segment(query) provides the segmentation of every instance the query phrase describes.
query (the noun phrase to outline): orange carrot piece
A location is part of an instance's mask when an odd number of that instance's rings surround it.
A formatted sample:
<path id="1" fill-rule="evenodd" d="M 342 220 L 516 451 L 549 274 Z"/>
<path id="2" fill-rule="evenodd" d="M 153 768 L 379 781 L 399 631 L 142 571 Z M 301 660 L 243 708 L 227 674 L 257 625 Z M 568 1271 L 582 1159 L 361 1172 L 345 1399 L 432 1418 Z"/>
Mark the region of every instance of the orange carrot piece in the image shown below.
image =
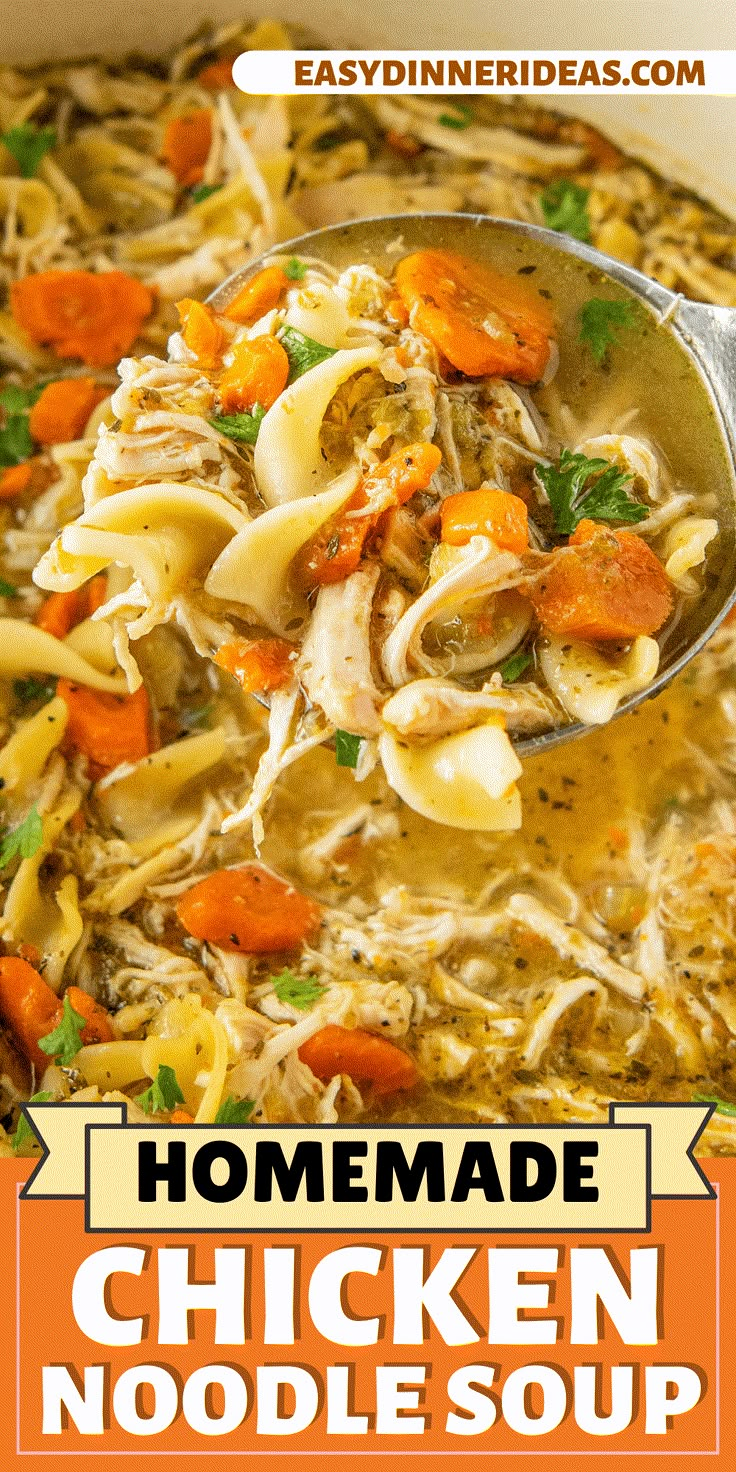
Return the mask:
<path id="1" fill-rule="evenodd" d="M 85 1025 L 80 1034 L 83 1045 L 112 1041 L 115 1036 L 107 1010 L 79 987 L 70 984 L 65 993 L 73 1010 L 85 1019 Z M 64 1008 L 61 1004 L 58 1011 L 60 1016 Z"/>
<path id="2" fill-rule="evenodd" d="M 278 305 L 281 297 L 291 284 L 281 267 L 274 265 L 265 268 L 247 281 L 232 301 L 224 310 L 224 315 L 239 324 L 245 325 L 253 322 Z"/>
<path id="3" fill-rule="evenodd" d="M 488 537 L 500 548 L 519 554 L 528 546 L 528 513 L 526 505 L 519 497 L 496 488 L 484 487 L 474 491 L 458 493 L 446 498 L 441 505 L 441 540 L 451 546 L 465 546 L 475 534 Z"/>
<path id="4" fill-rule="evenodd" d="M 135 762 L 149 754 L 152 748 L 150 729 L 150 708 L 147 694 L 143 685 L 132 694 L 118 695 L 91 689 L 61 678 L 57 684 L 57 694 L 65 700 L 69 713 L 64 742 L 86 756 L 100 769 L 108 772 L 123 762 Z"/>
<path id="5" fill-rule="evenodd" d="M 187 346 L 195 354 L 202 367 L 213 368 L 221 356 L 226 340 L 225 333 L 215 314 L 209 306 L 194 299 L 186 298 L 176 304 L 180 319 L 182 336 Z"/>
<path id="6" fill-rule="evenodd" d="M 12 284 L 10 294 L 12 314 L 16 322 L 36 343 L 51 346 L 58 357 L 79 358 L 91 366 L 115 365 L 132 345 L 154 306 L 154 294 L 143 283 L 119 271 L 100 273 L 52 269 L 22 278 Z"/>
<path id="7" fill-rule="evenodd" d="M 581 522 L 566 548 L 552 555 L 547 574 L 522 589 L 529 597 L 543 626 L 551 631 L 594 642 L 625 641 L 640 635 L 651 635 L 661 628 L 671 611 L 673 599 L 671 584 L 658 558 L 642 538 L 626 530 L 611 530 L 588 520 Z"/>
<path id="8" fill-rule="evenodd" d="M 24 958 L 7 956 L 0 959 L 0 1014 L 22 1051 L 40 1074 L 51 1061 L 38 1046 L 39 1039 L 55 1029 L 60 1017 L 62 1009 L 59 999 L 36 970 Z"/>
<path id="9" fill-rule="evenodd" d="M 374 466 L 362 479 L 361 487 L 364 498 L 363 504 L 371 500 L 374 495 L 387 490 L 391 493 L 390 505 L 404 505 L 416 492 L 427 489 L 442 460 L 442 454 L 439 448 L 432 443 L 418 442 L 402 448 L 389 455 L 386 460 Z"/>
<path id="10" fill-rule="evenodd" d="M 409 321 L 409 312 L 405 304 L 399 295 L 395 295 L 390 298 L 387 304 L 387 314 L 401 325 L 406 326 Z M 402 366 L 408 366 L 408 358 L 403 348 L 400 345 L 395 351 L 395 355 Z"/>
<path id="11" fill-rule="evenodd" d="M 192 1124 L 194 1121 L 193 1116 L 187 1110 L 180 1108 L 176 1108 L 172 1113 L 170 1117 L 170 1122 L 172 1125 L 177 1124 Z"/>
<path id="12" fill-rule="evenodd" d="M 224 56 L 202 68 L 197 75 L 197 83 L 207 90 L 216 91 L 234 87 L 232 72 L 233 65 L 238 53 L 232 53 Z"/>
<path id="13" fill-rule="evenodd" d="M 417 330 L 429 338 L 456 369 L 469 376 L 498 375 L 523 383 L 533 383 L 542 376 L 549 357 L 549 339 L 553 332 L 553 317 L 544 299 L 519 277 L 505 275 L 455 252 L 440 250 L 421 250 L 403 259 L 397 267 L 395 283 Z"/>
<path id="14" fill-rule="evenodd" d="M 79 439 L 94 409 L 108 395 L 108 389 L 99 387 L 91 377 L 56 380 L 47 384 L 31 409 L 29 417 L 29 427 L 32 438 L 39 444 L 46 445 L 65 443 Z"/>
<path id="15" fill-rule="evenodd" d="M 243 412 L 252 409 L 257 402 L 265 411 L 270 408 L 286 386 L 290 370 L 289 359 L 281 343 L 272 335 L 265 334 L 241 343 L 235 349 L 233 362 L 225 371 L 220 381 L 219 394 L 224 414 Z"/>
<path id="16" fill-rule="evenodd" d="M 215 871 L 195 885 L 180 898 L 177 907 L 179 921 L 187 932 L 199 939 L 213 943 L 228 951 L 259 954 L 268 952 L 293 950 L 318 929 L 322 910 L 316 903 L 258 863 L 249 862 L 241 866 Z"/>
<path id="17" fill-rule="evenodd" d="M 388 148 L 393 152 L 404 158 L 412 159 L 418 156 L 423 150 L 423 144 L 410 134 L 400 132 L 394 129 L 389 129 L 385 135 L 384 141 Z"/>
<path id="18" fill-rule="evenodd" d="M 347 1028 L 334 1024 L 329 1024 L 301 1045 L 298 1056 L 320 1080 L 327 1081 L 338 1074 L 346 1074 L 357 1084 L 371 1084 L 376 1095 L 386 1095 L 416 1086 L 419 1077 L 417 1069 L 410 1056 L 387 1039 L 358 1028 Z"/>
<path id="19" fill-rule="evenodd" d="M 78 589 L 72 591 L 54 593 L 48 596 L 36 614 L 34 620 L 35 625 L 57 638 L 62 639 L 79 623 L 88 618 L 105 601 L 107 581 L 105 575 L 98 575 Z"/>
<path id="20" fill-rule="evenodd" d="M 171 119 L 166 126 L 161 152 L 161 158 L 184 189 L 201 181 L 212 143 L 212 115 L 210 109 L 197 109 Z"/>
<path id="21" fill-rule="evenodd" d="M 20 464 L 6 468 L 0 474 L 0 500 L 10 499 L 26 490 L 32 477 L 32 463 L 27 461 Z"/>
<path id="22" fill-rule="evenodd" d="M 296 652 L 296 646 L 282 639 L 274 637 L 256 640 L 236 639 L 221 646 L 215 657 L 216 664 L 236 678 L 245 692 L 250 693 L 266 692 L 279 688 L 289 681 L 294 671 L 293 656 Z"/>

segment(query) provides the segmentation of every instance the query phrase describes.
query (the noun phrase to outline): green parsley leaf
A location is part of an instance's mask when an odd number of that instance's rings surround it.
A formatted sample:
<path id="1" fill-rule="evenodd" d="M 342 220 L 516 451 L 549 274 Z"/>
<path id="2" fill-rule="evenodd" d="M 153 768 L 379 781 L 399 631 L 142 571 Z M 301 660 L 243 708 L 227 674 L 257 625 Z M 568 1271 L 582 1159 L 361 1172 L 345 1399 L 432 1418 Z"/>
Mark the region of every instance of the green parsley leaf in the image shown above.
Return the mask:
<path id="1" fill-rule="evenodd" d="M 452 106 L 455 112 L 439 114 L 438 122 L 445 127 L 457 130 L 464 130 L 470 126 L 474 120 L 474 113 L 472 107 L 465 103 L 453 101 Z"/>
<path id="2" fill-rule="evenodd" d="M 288 279 L 294 281 L 302 280 L 307 275 L 308 266 L 295 256 L 290 258 L 284 268 L 284 272 Z"/>
<path id="3" fill-rule="evenodd" d="M 33 676 L 26 678 L 21 678 L 13 680 L 13 690 L 16 700 L 23 705 L 39 701 L 47 702 L 54 696 L 56 689 L 56 680 L 44 681 Z"/>
<path id="4" fill-rule="evenodd" d="M 581 241 L 590 243 L 591 237 L 591 226 L 587 207 L 589 196 L 589 191 L 571 180 L 554 180 L 539 196 L 546 226 L 551 229 L 566 233 Z"/>
<path id="5" fill-rule="evenodd" d="M 9 415 L 0 433 L 0 469 L 11 467 L 19 464 L 31 457 L 34 451 L 34 447 L 30 432 L 27 413 Z"/>
<path id="6" fill-rule="evenodd" d="M 186 729 L 205 727 L 209 726 L 210 719 L 214 710 L 214 702 L 210 702 L 205 705 L 188 711 L 184 711 L 180 712 L 180 721 L 182 726 Z"/>
<path id="7" fill-rule="evenodd" d="M 18 596 L 18 590 L 16 586 L 1 578 L 0 579 L 0 596 L 7 598 L 14 598 Z"/>
<path id="8" fill-rule="evenodd" d="M 504 683 L 509 684 L 517 680 L 532 662 L 532 655 L 528 652 L 521 652 L 507 659 L 499 668 Z"/>
<path id="9" fill-rule="evenodd" d="M 45 153 L 55 145 L 57 136 L 55 130 L 50 127 L 39 128 L 30 123 L 24 123 L 2 134 L 1 141 L 18 163 L 23 178 L 30 178 L 34 176 Z"/>
<path id="10" fill-rule="evenodd" d="M 25 1114 L 21 1114 L 11 1142 L 13 1151 L 17 1155 L 21 1149 L 39 1143 L 35 1134 Z M 54 1097 L 52 1092 L 46 1091 L 40 1091 L 32 1096 L 27 1102 L 31 1104 L 50 1101 Z"/>
<path id="11" fill-rule="evenodd" d="M 713 1095 L 701 1093 L 694 1093 L 692 1096 L 693 1102 L 709 1104 L 710 1103 L 715 1104 L 716 1108 L 716 1112 L 726 1116 L 736 1117 L 736 1104 L 724 1100 L 717 1095 Z"/>
<path id="12" fill-rule="evenodd" d="M 185 1103 L 184 1097 L 177 1080 L 175 1072 L 170 1066 L 161 1063 L 158 1068 L 156 1077 L 148 1089 L 136 1097 L 136 1101 L 145 1112 L 150 1113 L 162 1111 L 171 1112 L 179 1104 Z"/>
<path id="13" fill-rule="evenodd" d="M 634 306 L 630 303 L 605 299 L 591 298 L 582 306 L 579 340 L 587 344 L 597 364 L 602 364 L 608 350 L 617 340 L 617 329 L 631 328 L 635 325 L 636 317 Z"/>
<path id="14" fill-rule="evenodd" d="M 279 335 L 279 339 L 287 354 L 290 364 L 289 382 L 292 382 L 303 374 L 335 354 L 336 350 L 323 345 L 292 327 L 286 325 Z"/>
<path id="15" fill-rule="evenodd" d="M 42 821 L 35 806 L 33 806 L 23 821 L 14 829 L 4 834 L 0 843 L 0 868 L 5 868 L 17 855 L 24 859 L 33 857 L 40 847 L 43 839 L 43 828 Z"/>
<path id="16" fill-rule="evenodd" d="M 328 989 L 321 984 L 315 976 L 309 976 L 305 978 L 297 976 L 286 967 L 278 977 L 272 978 L 274 992 L 279 1000 L 300 1010 L 307 1011 Z"/>
<path id="17" fill-rule="evenodd" d="M 335 733 L 335 741 L 336 761 L 338 766 L 353 768 L 357 767 L 361 744 L 361 737 L 339 729 Z"/>
<path id="18" fill-rule="evenodd" d="M 589 459 L 581 454 L 563 449 L 558 466 L 538 467 L 536 473 L 547 494 L 554 515 L 556 531 L 563 535 L 571 534 L 583 518 L 607 521 L 639 522 L 648 515 L 647 507 L 629 497 L 623 487 L 633 478 L 604 459 Z"/>
<path id="19" fill-rule="evenodd" d="M 234 1125 L 247 1123 L 255 1107 L 255 1102 L 248 1099 L 238 1099 L 233 1096 L 229 1096 L 223 1100 L 218 1109 L 214 1123 L 222 1125 Z"/>
<path id="20" fill-rule="evenodd" d="M 216 417 L 209 421 L 217 430 L 229 438 L 252 445 L 256 443 L 260 426 L 266 412 L 260 404 L 256 403 L 250 413 L 240 413 L 233 415 Z"/>
<path id="21" fill-rule="evenodd" d="M 14 415 L 30 409 L 37 401 L 46 385 L 40 384 L 27 389 L 14 384 L 8 384 L 0 388 L 0 404 L 8 415 Z"/>
<path id="22" fill-rule="evenodd" d="M 191 198 L 194 203 L 199 203 L 204 201 L 221 190 L 222 185 L 200 184 L 191 190 Z"/>
<path id="23" fill-rule="evenodd" d="M 38 1040 L 39 1048 L 61 1066 L 66 1067 L 71 1064 L 82 1046 L 81 1035 L 86 1023 L 85 1018 L 73 1008 L 67 994 L 63 1000 L 63 1012 L 61 1021 L 53 1031 Z"/>

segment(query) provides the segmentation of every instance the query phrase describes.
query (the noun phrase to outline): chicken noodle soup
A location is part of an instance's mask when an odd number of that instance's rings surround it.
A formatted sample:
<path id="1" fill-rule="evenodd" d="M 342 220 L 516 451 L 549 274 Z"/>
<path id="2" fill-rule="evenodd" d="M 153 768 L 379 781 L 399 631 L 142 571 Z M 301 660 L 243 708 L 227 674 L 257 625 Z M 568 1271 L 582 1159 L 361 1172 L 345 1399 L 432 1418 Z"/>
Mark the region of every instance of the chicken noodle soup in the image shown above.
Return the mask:
<path id="1" fill-rule="evenodd" d="M 696 614 L 706 628 L 717 571 L 733 555 L 730 501 L 706 397 L 661 330 L 606 283 L 551 264 L 531 241 L 519 257 L 499 237 L 484 264 L 513 282 L 512 302 L 535 301 L 532 336 L 496 313 L 504 360 L 453 359 L 446 284 L 433 314 L 424 272 L 399 263 L 443 242 L 367 233 L 361 250 L 336 235 L 327 265 L 277 248 L 305 229 L 370 214 L 473 209 L 569 230 L 692 296 L 736 305 L 734 225 L 622 153 L 593 129 L 520 100 L 477 99 L 461 119 L 438 99 L 248 99 L 229 86 L 231 58 L 245 47 L 290 43 L 279 24 L 212 29 L 153 64 L 67 63 L 0 75 L 2 286 L 0 683 L 3 804 L 0 994 L 3 1151 L 36 1149 L 29 1127 L 16 1126 L 20 1098 L 125 1099 L 132 1119 L 244 1121 L 605 1119 L 610 1098 L 718 1098 L 707 1148 L 734 1151 L 733 911 L 735 892 L 733 622 L 665 695 L 574 743 L 525 760 L 520 778 L 506 740 L 515 720 L 567 721 L 577 665 L 543 667 L 554 639 L 570 647 L 574 635 L 548 627 L 537 569 L 619 558 L 633 536 L 666 577 L 667 615 L 652 632 L 602 640 L 587 600 L 587 670 L 600 702 L 638 639 L 667 666 Z M 382 718 L 390 701 L 398 721 L 457 717 L 470 782 L 479 739 L 507 819 L 522 792 L 523 827 L 482 833 L 437 825 L 400 798 L 443 779 L 433 728 L 409 738 Z M 324 707 L 337 688 L 324 658 L 348 662 L 355 638 L 373 659 L 346 712 Z M 266 248 L 274 255 L 239 307 L 200 299 Z M 639 520 L 597 519 L 577 499 L 614 492 L 617 502 L 645 509 Z M 388 641 L 444 578 L 456 602 L 433 602 L 416 639 Z M 234 599 L 235 550 L 251 539 L 249 604 Z M 304 408 L 268 455 L 269 429 L 292 392 Z M 560 482 L 572 489 L 577 528 L 555 525 Z M 410 673 L 394 686 L 377 657 L 388 646 Z M 476 574 L 504 558 L 506 586 L 478 586 Z M 584 477 L 562 452 L 605 463 Z M 477 351 L 477 316 L 459 336 Z M 265 824 L 256 856 L 249 817 Z M 491 553 L 490 529 L 513 542 Z M 521 379 L 508 366 L 520 338 Z M 204 589 L 219 561 L 223 583 Z M 470 235 L 460 253 L 480 260 Z"/>

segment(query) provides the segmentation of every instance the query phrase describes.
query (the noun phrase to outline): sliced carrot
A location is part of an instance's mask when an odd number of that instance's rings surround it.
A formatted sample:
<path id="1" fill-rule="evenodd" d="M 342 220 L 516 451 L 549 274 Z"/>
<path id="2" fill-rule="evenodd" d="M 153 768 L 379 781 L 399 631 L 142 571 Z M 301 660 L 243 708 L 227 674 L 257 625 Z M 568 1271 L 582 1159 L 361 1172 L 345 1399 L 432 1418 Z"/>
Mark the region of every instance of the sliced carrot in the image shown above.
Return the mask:
<path id="1" fill-rule="evenodd" d="M 415 1064 L 409 1055 L 387 1039 L 358 1028 L 349 1029 L 335 1024 L 328 1024 L 301 1045 L 298 1056 L 320 1080 L 327 1081 L 338 1074 L 346 1074 L 357 1084 L 371 1084 L 376 1095 L 386 1095 L 416 1086 L 419 1076 Z"/>
<path id="2" fill-rule="evenodd" d="M 441 540 L 451 546 L 464 546 L 476 535 L 486 536 L 502 549 L 521 554 L 528 546 L 528 514 L 526 505 L 520 498 L 496 488 L 484 487 L 474 491 L 458 493 L 445 499 L 441 507 Z"/>
<path id="3" fill-rule="evenodd" d="M 171 119 L 166 126 L 161 152 L 161 159 L 166 164 L 182 187 L 187 188 L 199 182 L 202 178 L 212 142 L 212 115 L 210 109 L 197 109 Z"/>
<path id="4" fill-rule="evenodd" d="M 224 310 L 224 315 L 239 324 L 250 324 L 278 305 L 281 298 L 290 285 L 289 279 L 281 268 L 275 265 L 266 267 L 247 281 L 232 301 Z"/>
<path id="5" fill-rule="evenodd" d="M 553 332 L 553 317 L 544 299 L 517 276 L 507 276 L 460 254 L 442 250 L 422 250 L 404 258 L 397 267 L 395 283 L 418 331 L 429 337 L 455 368 L 468 376 L 499 375 L 523 383 L 533 383 L 542 376 L 549 357 L 549 339 Z"/>
<path id="6" fill-rule="evenodd" d="M 270 408 L 286 386 L 290 370 L 289 359 L 281 343 L 272 335 L 265 334 L 238 344 L 235 350 L 232 364 L 226 368 L 219 385 L 219 393 L 223 410 L 227 414 L 250 410 L 257 402 L 265 411 Z"/>
<path id="7" fill-rule="evenodd" d="M 238 53 L 233 53 L 222 57 L 201 69 L 196 78 L 198 84 L 208 90 L 216 91 L 234 87 L 232 72 L 233 65 Z"/>
<path id="8" fill-rule="evenodd" d="M 173 1111 L 170 1117 L 170 1124 L 192 1124 L 194 1120 L 192 1115 L 184 1109 L 178 1108 Z"/>
<path id="9" fill-rule="evenodd" d="M 72 1008 L 86 1020 L 81 1035 L 83 1045 L 112 1041 L 115 1036 L 107 1010 L 79 987 L 72 985 L 67 988 L 66 995 Z M 63 1012 L 60 1005 L 59 1016 Z"/>
<path id="10" fill-rule="evenodd" d="M 426 442 L 418 442 L 393 452 L 386 460 L 376 465 L 363 477 L 361 485 L 365 505 L 375 495 L 385 491 L 390 492 L 390 505 L 404 505 L 416 492 L 427 489 L 442 460 L 442 453 L 436 445 Z"/>
<path id="11" fill-rule="evenodd" d="M 256 954 L 294 949 L 318 929 L 322 910 L 316 903 L 257 863 L 249 862 L 242 866 L 214 871 L 182 896 L 177 905 L 178 918 L 186 931 L 197 938 L 217 945 L 225 950 Z"/>
<path id="12" fill-rule="evenodd" d="M 394 129 L 390 129 L 386 132 L 384 140 L 388 148 L 393 152 L 404 158 L 412 159 L 418 156 L 423 150 L 423 144 L 409 133 L 402 133 Z"/>
<path id="13" fill-rule="evenodd" d="M 99 770 L 110 771 L 123 762 L 136 762 L 151 752 L 150 711 L 148 697 L 143 685 L 132 694 L 118 695 L 91 689 L 61 678 L 57 684 L 57 694 L 65 700 L 69 713 L 64 742 L 88 757 Z"/>
<path id="14" fill-rule="evenodd" d="M 83 377 L 57 380 L 47 384 L 31 409 L 29 417 L 29 428 L 33 439 L 39 444 L 50 445 L 65 443 L 79 439 L 94 409 L 108 394 L 108 389 L 98 387 L 93 378 Z"/>
<path id="15" fill-rule="evenodd" d="M 38 1046 L 39 1039 L 55 1029 L 61 1013 L 59 999 L 36 970 L 24 958 L 7 956 L 0 959 L 0 1014 L 23 1052 L 39 1073 L 44 1071 L 50 1060 Z"/>
<path id="16" fill-rule="evenodd" d="M 29 485 L 32 475 L 32 463 L 27 461 L 20 464 L 6 468 L 0 474 L 0 500 L 9 499 L 23 492 Z"/>
<path id="17" fill-rule="evenodd" d="M 209 306 L 194 299 L 186 298 L 176 304 L 180 319 L 182 336 L 187 346 L 196 356 L 200 364 L 206 368 L 213 368 L 221 356 L 226 340 L 225 333 L 215 314 Z"/>
<path id="18" fill-rule="evenodd" d="M 215 657 L 216 664 L 234 676 L 247 693 L 269 692 L 286 684 L 293 675 L 294 667 L 293 658 L 297 646 L 276 637 L 251 641 L 243 639 L 237 639 L 221 646 Z"/>
<path id="19" fill-rule="evenodd" d="M 98 575 L 80 588 L 72 591 L 52 593 L 43 603 L 34 618 L 35 625 L 57 638 L 62 639 L 79 623 L 88 618 L 106 600 L 106 575 Z"/>
<path id="20" fill-rule="evenodd" d="M 570 541 L 570 546 L 552 555 L 547 573 L 521 589 L 528 595 L 543 626 L 553 632 L 592 641 L 625 641 L 640 635 L 651 635 L 661 628 L 672 610 L 672 588 L 662 565 L 650 547 L 637 534 L 623 530 L 613 531 L 591 521 L 582 521 Z"/>
<path id="21" fill-rule="evenodd" d="M 387 304 L 387 314 L 402 326 L 408 325 L 409 319 L 409 312 L 405 304 L 399 295 L 395 295 L 390 298 Z M 406 367 L 408 366 L 408 359 L 403 348 L 400 347 L 396 349 L 395 354 L 400 364 Z"/>
<path id="22" fill-rule="evenodd" d="M 154 294 L 142 282 L 119 271 L 100 273 L 52 269 L 22 278 L 12 284 L 10 294 L 12 314 L 18 325 L 37 343 L 51 346 L 58 357 L 79 358 L 91 366 L 116 364 L 135 342 L 143 323 L 150 315 L 154 306 Z"/>

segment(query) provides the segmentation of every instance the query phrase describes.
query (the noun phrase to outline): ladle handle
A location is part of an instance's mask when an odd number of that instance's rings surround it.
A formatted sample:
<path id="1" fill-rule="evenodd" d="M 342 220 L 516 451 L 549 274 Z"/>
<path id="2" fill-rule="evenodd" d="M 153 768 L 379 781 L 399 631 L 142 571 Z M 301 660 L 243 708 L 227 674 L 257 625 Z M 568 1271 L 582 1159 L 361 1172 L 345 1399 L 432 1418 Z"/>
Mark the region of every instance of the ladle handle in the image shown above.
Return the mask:
<path id="1" fill-rule="evenodd" d="M 675 324 L 707 377 L 721 413 L 730 444 L 732 460 L 736 466 L 736 309 L 700 303 L 682 299 L 678 303 L 675 315 Z"/>

